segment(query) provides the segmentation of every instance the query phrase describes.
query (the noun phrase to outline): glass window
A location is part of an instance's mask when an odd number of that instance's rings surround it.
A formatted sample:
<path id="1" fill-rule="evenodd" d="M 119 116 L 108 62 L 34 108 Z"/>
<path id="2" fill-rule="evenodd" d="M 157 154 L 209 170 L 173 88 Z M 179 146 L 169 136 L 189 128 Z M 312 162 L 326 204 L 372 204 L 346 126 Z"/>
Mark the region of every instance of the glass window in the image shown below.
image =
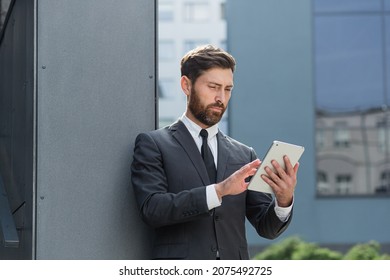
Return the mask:
<path id="1" fill-rule="evenodd" d="M 389 121 L 386 116 L 384 117 L 378 121 L 377 126 L 377 133 L 378 137 L 377 144 L 379 152 L 386 152 L 390 145 L 390 131 L 389 127 L 390 127 Z"/>
<path id="2" fill-rule="evenodd" d="M 159 21 L 173 21 L 174 17 L 174 5 L 172 1 L 159 1 L 158 5 Z"/>
<path id="3" fill-rule="evenodd" d="M 220 5 L 220 12 L 221 16 L 220 19 L 222 20 L 226 20 L 226 4 L 225 2 L 221 2 Z"/>
<path id="4" fill-rule="evenodd" d="M 316 0 L 314 6 L 315 12 L 358 12 L 377 11 L 381 11 L 381 0 Z"/>
<path id="5" fill-rule="evenodd" d="M 390 7 L 390 0 L 383 1 L 355 0 L 314 0 L 314 67 L 316 111 L 316 123 L 317 192 L 318 196 L 335 195 L 378 195 L 389 194 L 390 168 L 390 74 L 390 16 L 388 12 Z"/>
<path id="6" fill-rule="evenodd" d="M 387 135 L 386 134 L 386 127 L 384 123 L 378 123 L 378 147 L 381 152 L 383 152 L 385 151 L 386 141 L 387 143 L 386 139 Z"/>
<path id="7" fill-rule="evenodd" d="M 159 121 L 159 128 L 160 128 L 170 125 L 174 122 L 176 121 L 176 119 L 170 118 L 161 118 L 160 116 Z"/>
<path id="8" fill-rule="evenodd" d="M 390 11 L 390 0 L 384 0 L 385 5 L 385 9 L 386 11 Z"/>
<path id="9" fill-rule="evenodd" d="M 321 120 L 317 119 L 316 130 L 316 135 L 315 140 L 316 138 L 316 148 L 320 150 L 321 149 L 325 148 L 326 140 L 326 125 Z"/>
<path id="10" fill-rule="evenodd" d="M 209 12 L 210 12 L 209 4 L 206 2 L 188 2 L 184 4 L 184 20 L 188 22 L 205 22 L 209 20 L 210 16 Z"/>
<path id="11" fill-rule="evenodd" d="M 380 106 L 385 102 L 384 97 L 382 43 L 381 20 L 379 16 L 321 16 L 316 18 L 315 53 L 316 87 L 317 103 L 317 107 L 322 108 L 328 111 L 349 111 L 360 110 Z"/>
<path id="12" fill-rule="evenodd" d="M 390 193 L 390 170 L 386 170 L 382 172 L 381 171 L 380 180 L 380 185 L 376 187 L 375 191 L 377 192 L 375 193 Z"/>
<path id="13" fill-rule="evenodd" d="M 328 177 L 326 173 L 322 171 L 319 171 L 317 175 L 318 192 L 321 194 L 328 194 L 330 193 L 330 189 L 328 179 Z"/>
<path id="14" fill-rule="evenodd" d="M 184 53 L 186 53 L 191 50 L 199 46 L 209 44 L 209 41 L 205 39 L 203 40 L 186 40 L 184 43 Z"/>
<path id="15" fill-rule="evenodd" d="M 4 1 L 4 0 L 2 1 L 0 0 L 0 33 L 1 33 L 6 17 L 11 1 L 12 0 Z"/>
<path id="16" fill-rule="evenodd" d="M 222 50 L 227 50 L 227 41 L 226 40 L 222 40 L 220 43 L 220 48 L 224 49 Z"/>
<path id="17" fill-rule="evenodd" d="M 172 79 L 160 79 L 159 82 L 159 97 L 164 98 L 175 98 L 176 93 L 175 88 L 175 81 Z"/>
<path id="18" fill-rule="evenodd" d="M 166 60 L 171 60 L 175 59 L 174 41 L 172 40 L 161 40 L 159 43 L 159 59 L 163 61 Z"/>
<path id="19" fill-rule="evenodd" d="M 337 147 L 349 147 L 350 143 L 350 135 L 347 123 L 343 122 L 336 122 L 334 126 L 334 146 Z"/>
<path id="20" fill-rule="evenodd" d="M 351 184 L 352 178 L 350 174 L 340 174 L 336 176 L 336 189 L 338 194 L 347 194 L 349 193 L 351 188 Z"/>
<path id="21" fill-rule="evenodd" d="M 383 28 L 383 33 L 385 36 L 384 40 L 383 38 L 384 45 L 386 58 L 384 66 L 387 80 L 387 91 L 386 95 L 387 103 L 385 104 L 389 105 L 390 101 L 390 32 L 390 15 L 386 16 L 385 17 L 385 24 Z M 390 10 L 390 3 L 389 5 L 389 12 Z"/>

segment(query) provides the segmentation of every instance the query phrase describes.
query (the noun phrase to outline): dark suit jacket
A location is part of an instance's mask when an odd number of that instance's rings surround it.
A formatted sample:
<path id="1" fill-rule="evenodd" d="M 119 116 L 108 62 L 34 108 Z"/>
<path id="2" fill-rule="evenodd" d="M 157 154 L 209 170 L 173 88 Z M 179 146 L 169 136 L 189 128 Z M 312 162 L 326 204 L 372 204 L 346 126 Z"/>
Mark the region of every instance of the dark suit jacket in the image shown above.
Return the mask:
<path id="1" fill-rule="evenodd" d="M 207 206 L 205 189 L 210 183 L 201 155 L 190 133 L 182 122 L 178 121 L 171 126 L 150 132 L 140 134 L 136 139 L 132 168 L 132 183 L 141 215 L 144 221 L 155 229 L 156 239 L 154 243 L 153 258 L 158 259 L 215 259 L 217 248 L 221 259 L 249 259 L 246 237 L 245 222 L 245 216 L 256 229 L 259 235 L 271 239 L 276 238 L 285 230 L 291 219 L 284 223 L 279 220 L 274 211 L 274 202 L 271 196 L 260 192 L 247 191 L 239 195 L 224 197 L 221 206 L 209 211 Z M 244 165 L 257 157 L 254 150 L 236 141 L 219 131 L 217 135 L 218 147 L 218 159 L 217 182 L 222 181 Z"/>

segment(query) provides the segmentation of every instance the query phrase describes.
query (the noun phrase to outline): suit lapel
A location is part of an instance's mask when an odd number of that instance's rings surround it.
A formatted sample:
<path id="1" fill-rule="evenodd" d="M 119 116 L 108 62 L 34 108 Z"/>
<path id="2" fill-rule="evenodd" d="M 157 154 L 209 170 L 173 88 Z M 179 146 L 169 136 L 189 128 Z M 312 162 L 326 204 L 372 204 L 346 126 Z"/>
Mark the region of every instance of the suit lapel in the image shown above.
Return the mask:
<path id="1" fill-rule="evenodd" d="M 185 126 L 181 121 L 178 121 L 170 126 L 170 130 L 172 131 L 172 135 L 178 142 L 182 147 L 187 154 L 190 159 L 195 167 L 204 184 L 209 186 L 210 182 L 207 171 L 200 153 L 191 135 L 188 130 Z"/>
<path id="2" fill-rule="evenodd" d="M 229 147 L 230 143 L 226 136 L 220 130 L 217 135 L 218 147 L 218 159 L 217 178 L 217 182 L 219 182 L 225 179 L 224 176 L 227 164 L 230 156 L 229 151 Z"/>

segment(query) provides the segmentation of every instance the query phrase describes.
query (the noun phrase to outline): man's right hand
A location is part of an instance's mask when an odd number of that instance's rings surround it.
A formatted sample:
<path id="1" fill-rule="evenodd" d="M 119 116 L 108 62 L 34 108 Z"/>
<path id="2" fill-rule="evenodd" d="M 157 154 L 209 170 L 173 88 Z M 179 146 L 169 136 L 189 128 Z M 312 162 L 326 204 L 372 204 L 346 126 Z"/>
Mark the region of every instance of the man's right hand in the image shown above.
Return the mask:
<path id="1" fill-rule="evenodd" d="M 257 170 L 261 163 L 260 159 L 257 159 L 245 165 L 235 172 L 230 176 L 223 181 L 214 185 L 219 199 L 221 200 L 223 196 L 230 195 L 236 195 L 241 193 L 247 190 L 249 182 L 244 182 L 246 178 L 255 174 Z"/>

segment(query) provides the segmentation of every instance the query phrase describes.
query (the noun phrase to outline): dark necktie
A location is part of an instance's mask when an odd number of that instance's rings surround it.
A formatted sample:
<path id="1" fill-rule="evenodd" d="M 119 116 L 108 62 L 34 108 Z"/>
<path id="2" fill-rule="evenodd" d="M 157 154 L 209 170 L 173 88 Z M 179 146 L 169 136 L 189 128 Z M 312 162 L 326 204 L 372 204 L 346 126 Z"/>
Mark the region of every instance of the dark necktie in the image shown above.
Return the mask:
<path id="1" fill-rule="evenodd" d="M 208 145 L 208 134 L 207 130 L 203 129 L 200 132 L 200 136 L 202 137 L 203 141 L 201 149 L 201 154 L 205 164 L 208 174 L 211 183 L 216 183 L 216 169 L 214 161 L 214 158 L 210 149 Z"/>

